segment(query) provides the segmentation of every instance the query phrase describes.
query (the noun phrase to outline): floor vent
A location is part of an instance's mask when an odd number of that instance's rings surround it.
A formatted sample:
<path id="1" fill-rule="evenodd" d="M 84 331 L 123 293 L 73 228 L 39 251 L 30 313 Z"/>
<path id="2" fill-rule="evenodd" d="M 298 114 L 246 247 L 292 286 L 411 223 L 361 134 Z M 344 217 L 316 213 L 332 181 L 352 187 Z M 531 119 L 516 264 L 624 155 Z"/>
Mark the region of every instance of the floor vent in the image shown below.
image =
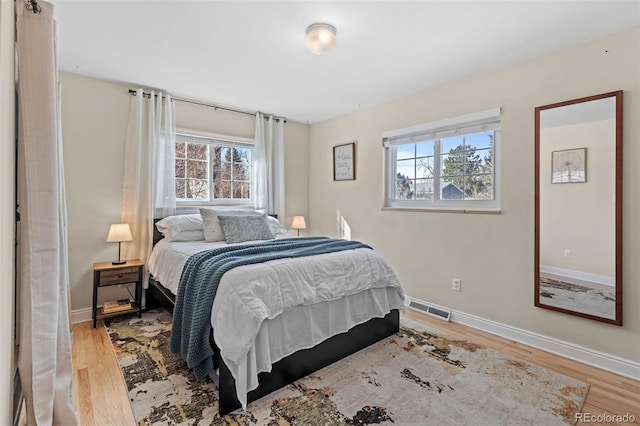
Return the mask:
<path id="1" fill-rule="evenodd" d="M 438 308 L 412 300 L 409 304 L 409 308 L 415 309 L 422 312 L 426 314 L 440 319 L 444 321 L 449 321 L 451 316 L 451 310 L 449 309 Z"/>

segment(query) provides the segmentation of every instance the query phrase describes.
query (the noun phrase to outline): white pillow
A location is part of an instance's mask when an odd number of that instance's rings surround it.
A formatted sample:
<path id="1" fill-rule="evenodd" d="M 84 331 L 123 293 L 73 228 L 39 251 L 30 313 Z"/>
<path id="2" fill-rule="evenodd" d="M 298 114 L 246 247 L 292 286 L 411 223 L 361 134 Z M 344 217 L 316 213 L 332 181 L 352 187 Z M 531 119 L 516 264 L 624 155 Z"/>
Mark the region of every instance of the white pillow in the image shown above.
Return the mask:
<path id="1" fill-rule="evenodd" d="M 271 216 L 267 216 L 267 219 L 269 228 L 274 235 L 281 234 L 287 234 L 288 232 L 284 226 L 279 222 L 277 218 Z"/>
<path id="2" fill-rule="evenodd" d="M 199 214 L 190 214 L 186 215 L 167 216 L 156 223 L 156 227 L 168 241 L 195 241 L 204 239 L 204 228 L 202 219 Z"/>
<path id="3" fill-rule="evenodd" d="M 202 230 L 187 230 L 176 233 L 170 238 L 169 237 L 168 241 L 178 242 L 191 241 L 205 241 L 205 236 L 203 228 Z"/>
<path id="4" fill-rule="evenodd" d="M 222 241 L 226 239 L 223 231 L 218 221 L 217 215 L 234 216 L 245 216 L 249 215 L 252 216 L 264 214 L 254 210 L 246 209 L 221 209 L 201 208 L 200 213 L 204 228 L 205 241 L 209 242 Z"/>

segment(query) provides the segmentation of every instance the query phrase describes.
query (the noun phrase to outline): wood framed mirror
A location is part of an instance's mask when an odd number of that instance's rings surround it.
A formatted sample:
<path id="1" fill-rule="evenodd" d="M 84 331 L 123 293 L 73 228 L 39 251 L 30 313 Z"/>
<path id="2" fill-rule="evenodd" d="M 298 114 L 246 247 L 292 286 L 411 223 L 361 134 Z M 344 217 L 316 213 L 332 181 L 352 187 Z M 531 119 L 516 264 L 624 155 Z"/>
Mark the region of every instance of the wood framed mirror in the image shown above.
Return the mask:
<path id="1" fill-rule="evenodd" d="M 535 258 L 534 262 L 535 306 L 622 326 L 622 137 L 623 91 L 615 91 L 535 108 Z"/>

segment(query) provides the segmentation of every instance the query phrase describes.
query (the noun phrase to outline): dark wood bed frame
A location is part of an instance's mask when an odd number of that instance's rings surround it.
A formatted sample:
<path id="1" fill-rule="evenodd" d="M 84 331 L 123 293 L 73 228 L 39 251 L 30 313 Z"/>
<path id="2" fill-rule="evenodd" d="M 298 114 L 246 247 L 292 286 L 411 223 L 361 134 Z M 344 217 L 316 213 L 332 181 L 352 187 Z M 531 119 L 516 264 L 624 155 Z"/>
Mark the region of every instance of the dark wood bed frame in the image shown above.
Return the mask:
<path id="1" fill-rule="evenodd" d="M 268 373 L 264 372 L 258 374 L 259 384 L 258 388 L 249 392 L 247 396 L 247 403 L 254 401 L 303 377 L 373 344 L 399 331 L 399 310 L 391 310 L 384 318 L 373 318 L 366 322 L 351 328 L 348 332 L 336 335 L 311 348 L 298 351 L 284 358 L 272 365 L 272 370 Z M 215 343 L 211 337 L 212 345 L 214 349 L 214 365 L 219 368 L 219 414 L 223 416 L 241 407 L 236 394 L 235 381 L 229 370 L 220 357 Z M 173 313 L 175 298 L 171 292 L 151 277 L 145 296 L 146 301 L 145 310 L 163 306 Z M 163 237 L 154 227 L 154 245 Z"/>

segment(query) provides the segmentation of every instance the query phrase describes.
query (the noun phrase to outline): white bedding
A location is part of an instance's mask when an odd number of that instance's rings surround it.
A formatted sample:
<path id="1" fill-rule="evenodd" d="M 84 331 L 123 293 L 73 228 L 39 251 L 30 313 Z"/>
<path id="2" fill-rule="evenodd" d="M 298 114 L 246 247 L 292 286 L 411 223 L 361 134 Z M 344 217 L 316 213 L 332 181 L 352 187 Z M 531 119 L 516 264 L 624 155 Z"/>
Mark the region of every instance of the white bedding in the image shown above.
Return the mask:
<path id="1" fill-rule="evenodd" d="M 246 409 L 246 393 L 258 386 L 258 372 L 270 371 L 272 364 L 298 350 L 312 347 L 331 336 L 344 332 L 375 317 L 382 317 L 393 309 L 404 309 L 404 294 L 396 277 L 386 262 L 377 252 L 367 249 L 358 249 L 307 257 L 277 260 L 235 268 L 223 275 L 212 309 L 211 320 L 215 338 L 223 360 L 235 378 L 237 397 Z M 162 240 L 154 247 L 149 264 L 150 273 L 167 288 L 176 293 L 182 268 L 190 255 L 200 251 L 217 247 L 226 243 L 184 242 L 169 242 Z"/>
<path id="2" fill-rule="evenodd" d="M 161 239 L 154 248 L 149 259 L 148 264 L 149 271 L 153 276 L 156 281 L 158 281 L 175 295 L 177 294 L 180 276 L 185 263 L 190 256 L 198 252 L 229 245 L 224 241 L 211 242 L 199 241 L 177 242 L 170 242 L 165 239 Z M 286 238 L 291 236 L 283 234 L 278 234 L 275 238 Z M 241 244 L 259 243 L 265 241 L 249 241 Z"/>

